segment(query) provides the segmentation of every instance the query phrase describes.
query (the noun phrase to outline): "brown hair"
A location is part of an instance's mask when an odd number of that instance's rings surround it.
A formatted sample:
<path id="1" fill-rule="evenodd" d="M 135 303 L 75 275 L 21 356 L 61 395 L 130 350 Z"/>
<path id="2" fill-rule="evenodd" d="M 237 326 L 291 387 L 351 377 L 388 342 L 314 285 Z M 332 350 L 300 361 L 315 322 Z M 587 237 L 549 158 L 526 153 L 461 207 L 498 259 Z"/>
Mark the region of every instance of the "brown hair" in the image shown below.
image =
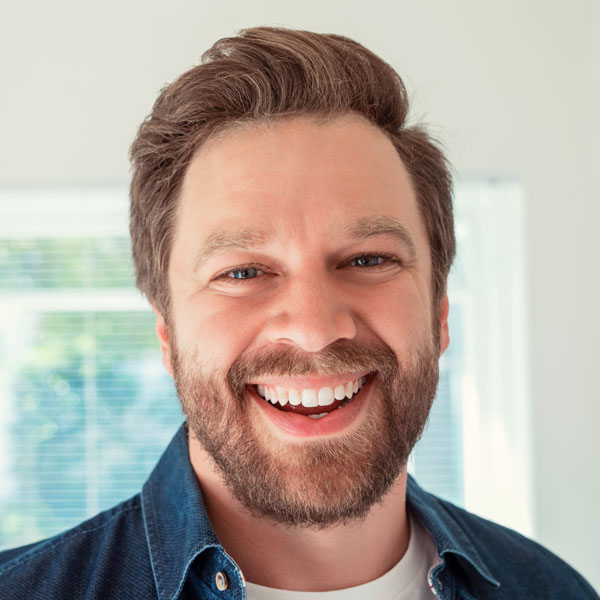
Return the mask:
<path id="1" fill-rule="evenodd" d="M 341 36 L 278 28 L 261 27 L 241 31 L 238 36 L 219 40 L 203 55 L 201 64 L 189 70 L 162 91 L 132 144 L 130 154 L 133 170 L 131 189 L 130 228 L 137 286 L 165 317 L 169 317 L 168 267 L 178 198 L 187 167 L 197 150 L 214 135 L 242 122 L 264 121 L 293 116 L 332 117 L 351 112 L 357 113 L 377 126 L 389 137 L 410 174 L 429 239 L 431 251 L 434 306 L 438 306 L 445 292 L 447 276 L 455 253 L 450 170 L 444 156 L 425 131 L 417 126 L 406 126 L 408 107 L 407 92 L 399 75 L 383 60 L 353 40 Z"/>

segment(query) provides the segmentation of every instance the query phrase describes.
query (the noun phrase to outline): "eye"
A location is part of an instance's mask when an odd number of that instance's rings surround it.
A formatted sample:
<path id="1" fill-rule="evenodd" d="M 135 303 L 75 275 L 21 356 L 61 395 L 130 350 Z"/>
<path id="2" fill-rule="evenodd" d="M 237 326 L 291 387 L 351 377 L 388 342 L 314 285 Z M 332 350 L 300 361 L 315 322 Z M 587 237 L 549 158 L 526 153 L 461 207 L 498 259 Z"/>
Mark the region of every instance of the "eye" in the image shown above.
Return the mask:
<path id="1" fill-rule="evenodd" d="M 258 278 L 266 273 L 257 265 L 244 265 L 224 271 L 213 278 L 216 280 L 226 281 L 228 283 L 236 283 Z"/>
<path id="2" fill-rule="evenodd" d="M 242 268 L 229 271 L 226 275 L 227 277 L 240 280 L 245 279 L 251 279 L 257 277 L 260 272 L 257 268 L 253 267 L 246 267 Z"/>
<path id="3" fill-rule="evenodd" d="M 392 265 L 391 264 L 399 265 L 400 261 L 398 258 L 392 255 L 382 254 L 362 254 L 364 255 L 359 255 L 351 259 L 348 264 L 351 266 L 359 267 L 363 269 L 368 268 L 373 268 Z"/>

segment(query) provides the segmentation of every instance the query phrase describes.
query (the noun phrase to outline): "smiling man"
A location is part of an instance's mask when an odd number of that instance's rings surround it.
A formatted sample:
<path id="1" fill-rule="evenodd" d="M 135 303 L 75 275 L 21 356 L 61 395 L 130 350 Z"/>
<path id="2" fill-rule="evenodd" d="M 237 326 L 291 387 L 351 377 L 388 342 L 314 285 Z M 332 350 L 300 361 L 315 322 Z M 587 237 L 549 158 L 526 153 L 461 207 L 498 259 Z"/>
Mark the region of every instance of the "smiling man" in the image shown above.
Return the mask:
<path id="1" fill-rule="evenodd" d="M 261 27 L 218 42 L 196 66 L 163 91 L 132 146 L 131 231 L 137 282 L 154 307 L 164 366 L 173 377 L 186 421 L 139 495 L 56 538 L 0 555 L 0 598 L 157 598 L 161 600 L 204 598 L 311 600 L 465 598 L 598 598 L 587 583 L 566 564 L 535 543 L 425 493 L 406 473 L 407 458 L 424 429 L 438 381 L 438 360 L 449 344 L 446 281 L 455 250 L 449 171 L 442 154 L 422 129 L 406 126 L 407 96 L 398 74 L 368 50 L 344 37 Z"/>
<path id="2" fill-rule="evenodd" d="M 323 526 L 366 516 L 396 480 L 424 425 L 435 390 L 440 346 L 447 347 L 447 300 L 436 307 L 437 319 L 432 318 L 433 295 L 427 235 L 407 173 L 389 139 L 363 118 L 343 114 L 321 123 L 305 116 L 244 127 L 204 146 L 190 163 L 182 185 L 169 268 L 170 308 L 165 319 L 159 311 L 158 328 L 167 369 L 173 374 L 190 428 L 191 460 L 208 499 L 226 483 L 233 498 L 250 510 L 280 523 Z M 219 466 L 220 478 L 210 478 L 212 462 Z"/>

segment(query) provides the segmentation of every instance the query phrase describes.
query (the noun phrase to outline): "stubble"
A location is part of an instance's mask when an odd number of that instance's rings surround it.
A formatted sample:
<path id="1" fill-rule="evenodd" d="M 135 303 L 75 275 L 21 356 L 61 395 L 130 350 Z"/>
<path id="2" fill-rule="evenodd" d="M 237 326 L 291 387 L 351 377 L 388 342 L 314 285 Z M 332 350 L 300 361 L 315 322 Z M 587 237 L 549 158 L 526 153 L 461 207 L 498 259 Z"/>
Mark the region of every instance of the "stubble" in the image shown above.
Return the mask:
<path id="1" fill-rule="evenodd" d="M 428 417 L 438 382 L 438 354 L 435 340 L 421 348 L 414 349 L 401 363 L 389 346 L 360 344 L 356 341 L 341 340 L 330 345 L 321 353 L 309 355 L 290 348 L 263 350 L 257 353 L 240 356 L 225 374 L 207 370 L 197 355 L 178 352 L 174 342 L 172 358 L 175 382 L 190 434 L 198 439 L 211 458 L 233 496 L 253 515 L 291 526 L 327 527 L 364 518 L 373 505 L 381 501 L 407 463 L 409 455 L 422 433 Z M 274 436 L 261 424 L 246 387 L 249 381 L 266 376 L 299 376 L 308 373 L 330 375 L 364 370 L 376 372 L 371 395 L 360 423 L 349 432 L 322 439 L 307 440 L 294 443 Z"/>

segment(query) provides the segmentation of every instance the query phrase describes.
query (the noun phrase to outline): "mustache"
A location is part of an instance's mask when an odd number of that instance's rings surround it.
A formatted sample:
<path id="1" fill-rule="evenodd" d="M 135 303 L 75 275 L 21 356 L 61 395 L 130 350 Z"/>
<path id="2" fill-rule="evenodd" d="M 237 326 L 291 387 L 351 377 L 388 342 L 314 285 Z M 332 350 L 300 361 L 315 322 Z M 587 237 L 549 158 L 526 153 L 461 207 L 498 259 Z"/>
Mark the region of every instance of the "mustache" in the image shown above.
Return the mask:
<path id="1" fill-rule="evenodd" d="M 328 376 L 363 370 L 376 371 L 386 379 L 394 376 L 398 371 L 398 359 L 392 350 L 385 344 L 371 345 L 349 340 L 337 340 L 318 353 L 307 354 L 296 348 L 264 348 L 247 355 L 241 355 L 231 366 L 227 375 L 227 380 L 232 393 L 239 398 L 250 380 L 268 376 L 301 376 L 309 374 L 315 374 Z"/>

